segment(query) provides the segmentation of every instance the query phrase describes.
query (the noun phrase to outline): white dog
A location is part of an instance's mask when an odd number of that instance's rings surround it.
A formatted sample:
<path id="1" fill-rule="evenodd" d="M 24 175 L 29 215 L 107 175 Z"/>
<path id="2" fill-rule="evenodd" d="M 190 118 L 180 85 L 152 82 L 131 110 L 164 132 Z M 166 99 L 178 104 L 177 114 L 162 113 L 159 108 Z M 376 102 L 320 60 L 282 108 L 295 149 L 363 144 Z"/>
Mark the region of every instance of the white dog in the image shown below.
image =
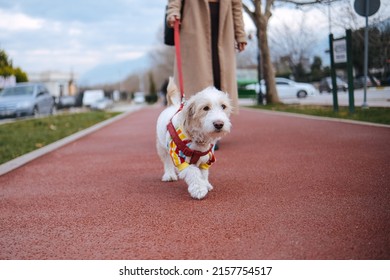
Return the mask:
<path id="1" fill-rule="evenodd" d="M 209 173 L 208 169 L 215 160 L 213 152 L 213 147 L 220 138 L 230 132 L 231 124 L 229 117 L 231 112 L 231 103 L 227 94 L 212 87 L 207 88 L 191 97 L 180 110 L 180 94 L 171 77 L 168 85 L 167 94 L 168 106 L 160 115 L 157 121 L 157 151 L 164 165 L 164 174 L 161 181 L 175 181 L 178 179 L 177 172 L 180 179 L 184 179 L 188 186 L 188 191 L 193 198 L 200 199 L 204 198 L 213 187 L 209 182 L 208 177 Z"/>

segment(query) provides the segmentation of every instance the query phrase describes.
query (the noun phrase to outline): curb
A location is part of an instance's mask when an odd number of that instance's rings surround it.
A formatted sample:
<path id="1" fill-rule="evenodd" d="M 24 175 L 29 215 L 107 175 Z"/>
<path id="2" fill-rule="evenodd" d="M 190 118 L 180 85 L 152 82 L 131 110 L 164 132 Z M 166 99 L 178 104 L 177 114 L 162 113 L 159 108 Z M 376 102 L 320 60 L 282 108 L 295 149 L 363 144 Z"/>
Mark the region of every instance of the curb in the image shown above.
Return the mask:
<path id="1" fill-rule="evenodd" d="M 130 109 L 117 116 L 96 124 L 90 127 L 54 142 L 43 147 L 11 160 L 1 165 L 0 166 L 0 176 L 1 176 L 26 164 L 38 158 L 59 148 L 79 139 L 100 129 L 125 117 L 132 113 L 138 111 L 146 106 L 137 106 Z"/>

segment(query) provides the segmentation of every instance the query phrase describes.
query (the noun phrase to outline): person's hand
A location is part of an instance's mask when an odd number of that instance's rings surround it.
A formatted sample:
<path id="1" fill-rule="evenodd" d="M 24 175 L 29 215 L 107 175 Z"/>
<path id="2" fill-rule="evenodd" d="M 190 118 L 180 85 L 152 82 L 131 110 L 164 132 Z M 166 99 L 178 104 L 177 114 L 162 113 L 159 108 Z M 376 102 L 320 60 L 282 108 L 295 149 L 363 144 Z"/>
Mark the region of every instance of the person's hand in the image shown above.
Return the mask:
<path id="1" fill-rule="evenodd" d="M 177 16 L 171 16 L 168 20 L 168 24 L 172 29 L 174 26 L 174 24 L 176 20 L 179 20 L 179 25 L 180 23 L 180 21 Z"/>
<path id="2" fill-rule="evenodd" d="M 246 42 L 241 42 L 237 43 L 237 48 L 239 52 L 240 52 L 244 51 L 247 44 Z"/>

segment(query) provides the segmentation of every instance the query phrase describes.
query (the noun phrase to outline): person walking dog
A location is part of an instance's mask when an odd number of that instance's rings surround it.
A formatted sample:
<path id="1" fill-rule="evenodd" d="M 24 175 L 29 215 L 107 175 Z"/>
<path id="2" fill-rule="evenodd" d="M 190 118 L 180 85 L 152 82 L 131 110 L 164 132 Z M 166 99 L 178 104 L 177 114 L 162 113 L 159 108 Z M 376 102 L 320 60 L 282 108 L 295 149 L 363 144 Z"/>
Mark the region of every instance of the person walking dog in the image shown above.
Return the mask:
<path id="1" fill-rule="evenodd" d="M 167 14 L 167 22 L 169 26 L 173 27 L 176 20 L 180 21 L 180 40 L 182 59 L 182 66 L 184 89 L 187 98 L 196 93 L 201 91 L 207 87 L 214 86 L 218 89 L 227 93 L 232 101 L 233 108 L 233 112 L 238 112 L 238 96 L 236 74 L 236 50 L 243 51 L 247 45 L 244 26 L 241 0 L 169 0 Z M 175 63 L 174 75 L 176 84 L 178 84 L 178 77 L 177 68 Z"/>

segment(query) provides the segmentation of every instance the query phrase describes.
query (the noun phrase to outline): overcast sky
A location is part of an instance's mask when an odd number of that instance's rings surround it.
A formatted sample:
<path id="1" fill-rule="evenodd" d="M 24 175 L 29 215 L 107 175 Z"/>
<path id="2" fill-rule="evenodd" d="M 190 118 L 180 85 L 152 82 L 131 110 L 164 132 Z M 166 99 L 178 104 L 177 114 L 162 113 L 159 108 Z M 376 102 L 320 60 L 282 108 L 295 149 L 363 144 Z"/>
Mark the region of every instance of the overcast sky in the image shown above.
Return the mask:
<path id="1" fill-rule="evenodd" d="M 26 71 L 58 70 L 67 71 L 73 70 L 80 73 L 100 63 L 120 61 L 126 59 L 139 57 L 155 45 L 157 41 L 157 32 L 163 21 L 164 11 L 166 0 L 113 0 L 107 1 L 85 0 L 0 0 L 0 48 L 4 49 L 12 59 L 15 66 L 19 66 Z"/>
<path id="2" fill-rule="evenodd" d="M 140 57 L 158 44 L 158 32 L 161 31 L 165 6 L 168 0 L 112 0 L 108 1 L 86 0 L 0 0 L 0 48 L 5 50 L 13 61 L 14 65 L 21 67 L 24 71 L 33 72 L 49 70 L 72 71 L 80 75 L 97 65 L 122 61 Z M 327 15 L 318 11 L 305 14 L 308 24 L 316 28 L 315 34 L 323 33 L 327 36 Z M 274 11 L 270 24 L 277 24 L 280 20 L 295 22 L 298 16 L 304 14 L 300 11 L 279 8 Z M 250 20 L 246 20 L 246 28 L 250 28 Z"/>

